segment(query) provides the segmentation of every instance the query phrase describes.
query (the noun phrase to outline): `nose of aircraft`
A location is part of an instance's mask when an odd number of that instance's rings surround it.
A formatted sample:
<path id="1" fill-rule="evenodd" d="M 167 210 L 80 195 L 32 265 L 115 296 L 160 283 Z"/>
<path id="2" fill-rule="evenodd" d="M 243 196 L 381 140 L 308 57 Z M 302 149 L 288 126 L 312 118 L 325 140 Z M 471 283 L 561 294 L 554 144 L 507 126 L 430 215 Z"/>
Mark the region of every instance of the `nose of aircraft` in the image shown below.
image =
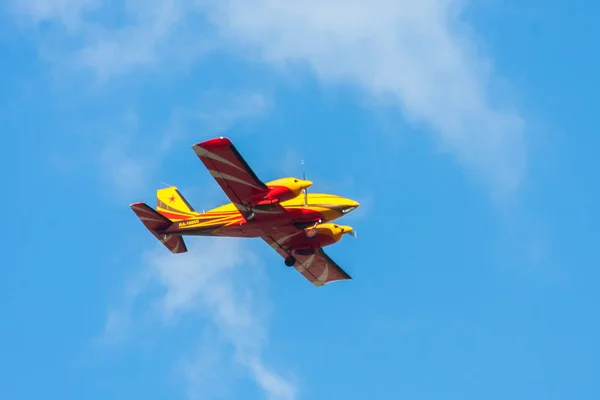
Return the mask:
<path id="1" fill-rule="evenodd" d="M 356 238 L 357 236 L 356 232 L 354 228 L 350 226 L 347 226 L 337 225 L 338 229 L 339 229 L 341 234 L 349 234 L 354 237 Z"/>
<path id="2" fill-rule="evenodd" d="M 313 182 L 308 180 L 299 180 L 300 187 L 303 188 L 307 188 L 313 185 Z"/>
<path id="3" fill-rule="evenodd" d="M 351 232 L 354 229 L 350 226 L 338 225 L 338 228 L 342 234 Z"/>
<path id="4" fill-rule="evenodd" d="M 346 198 L 344 199 L 343 200 L 343 206 L 341 207 L 341 211 L 342 215 L 346 214 L 354 210 L 358 207 L 359 207 L 359 203 L 356 201 Z"/>

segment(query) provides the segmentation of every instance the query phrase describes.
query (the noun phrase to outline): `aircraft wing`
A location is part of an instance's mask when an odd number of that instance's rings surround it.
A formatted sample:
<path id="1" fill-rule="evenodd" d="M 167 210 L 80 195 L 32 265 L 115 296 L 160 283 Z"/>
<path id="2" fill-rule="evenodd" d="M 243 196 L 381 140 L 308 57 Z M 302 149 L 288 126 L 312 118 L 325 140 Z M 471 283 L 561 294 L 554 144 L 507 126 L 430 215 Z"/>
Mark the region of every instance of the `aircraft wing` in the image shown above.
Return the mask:
<path id="1" fill-rule="evenodd" d="M 247 212 L 252 199 L 260 198 L 269 191 L 268 187 L 260 180 L 228 138 L 221 137 L 205 141 L 192 146 L 193 150 L 223 190 L 230 200 L 243 215 Z M 276 203 L 264 206 L 256 207 L 253 210 L 258 220 L 263 214 L 277 214 L 286 212 L 284 208 Z"/>
<path id="2" fill-rule="evenodd" d="M 347 273 L 333 260 L 326 254 L 321 247 L 312 255 L 294 255 L 297 261 L 293 267 L 299 272 L 315 286 L 320 287 L 331 282 L 343 280 L 349 280 L 353 278 Z M 285 259 L 288 254 L 280 244 L 284 239 L 283 235 L 279 236 L 275 235 L 261 237 Z"/>

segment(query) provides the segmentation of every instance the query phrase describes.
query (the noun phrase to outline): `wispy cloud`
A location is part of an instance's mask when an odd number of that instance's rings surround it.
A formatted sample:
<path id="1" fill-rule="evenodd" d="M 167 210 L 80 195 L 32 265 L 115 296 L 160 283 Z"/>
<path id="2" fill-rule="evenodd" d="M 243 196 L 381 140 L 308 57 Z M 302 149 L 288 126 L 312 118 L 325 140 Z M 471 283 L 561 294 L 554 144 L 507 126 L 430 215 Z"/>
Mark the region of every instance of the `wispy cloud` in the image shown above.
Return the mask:
<path id="1" fill-rule="evenodd" d="M 207 317 L 208 321 L 218 328 L 218 337 L 235 349 L 233 360 L 247 371 L 269 398 L 286 400 L 295 398 L 295 385 L 268 366 L 263 358 L 262 353 L 267 333 L 268 301 L 259 297 L 265 294 L 266 279 L 261 274 L 261 266 L 242 242 L 223 238 L 191 239 L 188 244 L 189 253 L 174 256 L 161 246 L 143 255 L 139 272 L 127 285 L 123 294 L 122 306 L 110 310 L 99 342 L 104 345 L 115 345 L 136 337 L 142 326 L 152 330 L 157 324 L 172 325 L 190 316 Z M 269 102 L 263 95 L 256 93 L 229 93 L 212 91 L 201 98 L 194 107 L 174 109 L 165 129 L 154 133 L 156 146 L 150 150 L 134 145 L 142 127 L 135 112 L 129 110 L 119 122 L 123 129 L 116 129 L 122 135 L 110 137 L 100 156 L 100 166 L 103 174 L 123 197 L 147 188 L 173 145 L 199 139 L 189 135 L 191 125 L 203 132 L 203 137 L 217 134 L 246 120 L 261 116 L 268 107 Z M 189 379 L 189 393 L 191 398 L 205 398 L 197 394 L 220 389 L 217 383 L 198 376 L 210 365 L 226 357 L 227 349 L 223 348 L 221 355 L 207 350 L 208 343 L 200 341 L 197 358 L 185 360 L 182 373 Z M 162 291 L 161 296 L 148 300 L 157 284 Z M 224 368 L 220 380 L 234 379 Z M 149 243 L 155 244 L 154 239 L 148 234 Z M 144 230 L 140 223 L 140 234 L 144 236 Z M 143 132 L 147 142 L 149 132 Z"/>
<path id="2" fill-rule="evenodd" d="M 79 0 L 72 5 L 60 0 L 15 0 L 20 15 L 29 15 L 33 21 L 58 20 L 85 39 L 74 51 L 80 63 L 94 71 L 103 79 L 142 67 L 173 67 L 183 61 L 190 63 L 213 48 L 226 46 L 240 56 L 255 56 L 276 67 L 307 66 L 326 83 L 356 85 L 375 98 L 395 104 L 410 121 L 427 128 L 438 140 L 441 149 L 453 152 L 465 165 L 489 182 L 497 193 L 509 193 L 518 187 L 525 175 L 526 165 L 525 121 L 508 101 L 503 107 L 492 87 L 496 84 L 491 60 L 477 48 L 478 37 L 460 17 L 466 2 L 457 0 L 375 0 L 368 2 L 353 0 L 282 2 L 270 0 L 189 0 L 185 1 L 125 0 L 123 10 L 123 24 L 109 27 L 88 16 L 85 12 L 101 10 L 109 5 L 98 0 Z"/>
<path id="3" fill-rule="evenodd" d="M 170 144 L 181 137 L 181 131 L 186 130 L 186 126 L 194 126 L 194 130 L 202 132 L 202 136 L 219 135 L 223 134 L 242 123 L 250 122 L 257 118 L 265 117 L 271 106 L 271 100 L 266 94 L 254 91 L 245 91 L 241 89 L 238 91 L 206 90 L 199 94 L 193 106 L 180 107 L 173 110 L 171 125 L 171 132 L 163 141 L 163 147 Z"/>
<path id="4" fill-rule="evenodd" d="M 526 166 L 525 121 L 508 103 L 501 107 L 492 89 L 495 80 L 490 60 L 476 48 L 477 38 L 460 17 L 465 2 L 456 0 L 347 0 L 288 2 L 269 0 L 124 0 L 118 7 L 118 18 L 114 18 L 114 2 L 97 0 L 11 0 L 9 6 L 21 19 L 38 24 L 49 22 L 61 25 L 60 35 L 76 40 L 59 41 L 65 56 L 55 58 L 92 71 L 103 81 L 127 73 L 145 71 L 171 72 L 179 67 L 190 65 L 214 47 L 227 48 L 240 57 L 256 58 L 276 68 L 309 68 L 326 84 L 349 84 L 360 88 L 371 97 L 394 104 L 413 123 L 427 127 L 438 140 L 442 148 L 452 151 L 464 164 L 490 182 L 493 188 L 501 192 L 514 190 L 523 179 Z M 229 248 L 224 251 L 216 241 L 213 247 L 224 252 L 225 258 L 213 255 L 204 248 L 176 258 L 157 255 L 155 260 L 146 261 L 155 277 L 167 290 L 158 303 L 167 321 L 200 309 L 211 316 L 225 337 L 234 344 L 238 362 L 249 370 L 265 391 L 281 398 L 293 398 L 293 386 L 266 368 L 261 353 L 265 332 L 261 321 L 247 305 L 252 299 L 250 287 L 234 283 L 231 271 L 246 260 Z M 144 182 L 160 162 L 161 156 L 179 138 L 176 124 L 171 136 L 163 132 L 160 151 L 148 166 L 145 158 L 132 154 L 129 139 L 119 139 L 109 143 L 102 155 L 107 175 L 113 177 L 117 188 L 128 190 L 127 182 Z M 223 129 L 239 118 L 237 111 L 219 113 L 210 122 L 215 130 Z M 109 331 L 122 333 L 123 323 L 132 320 L 117 310 L 108 320 Z M 202 120 L 209 114 L 183 111 L 180 118 Z M 253 104 L 260 109 L 265 105 L 259 101 Z"/>
<path id="5" fill-rule="evenodd" d="M 263 351 L 267 337 L 268 303 L 264 297 L 266 280 L 258 260 L 242 240 L 219 238 L 188 240 L 189 253 L 173 255 L 160 246 L 144 254 L 140 273 L 130 284 L 122 307 L 110 310 L 100 342 L 106 345 L 115 345 L 136 337 L 135 325 L 147 318 L 149 310 L 154 316 L 154 325 L 173 326 L 188 318 L 205 318 L 218 330 L 218 335 L 210 340 L 203 336 L 194 357 L 182 361 L 183 372 L 189 381 L 189 393 L 191 398 L 200 398 L 197 393 L 223 390 L 223 386 L 232 385 L 233 374 L 227 374 L 224 366 L 220 379 L 214 382 L 206 377 L 202 371 L 211 370 L 233 362 L 244 368 L 269 399 L 291 400 L 296 398 L 297 391 L 293 378 L 281 375 L 268 365 L 263 356 Z M 143 307 L 135 313 L 133 306 L 137 298 L 155 293 L 158 286 L 160 294 L 144 304 L 153 304 L 150 310 Z M 223 340 L 235 349 L 231 359 L 227 359 L 229 352 L 222 346 L 212 345 Z M 218 354 L 211 350 L 218 347 Z"/>
<path id="6" fill-rule="evenodd" d="M 145 156 L 132 154 L 132 146 L 131 142 L 122 138 L 114 137 L 107 139 L 105 146 L 100 153 L 99 158 L 101 174 L 109 180 L 119 195 L 119 200 L 126 199 L 130 199 L 134 194 L 138 193 L 146 188 L 156 166 L 149 157 Z"/>
<path id="7" fill-rule="evenodd" d="M 35 24 L 49 21 L 53 22 L 58 21 L 71 32 L 83 29 L 87 24 L 84 18 L 86 13 L 97 8 L 101 4 L 101 0 L 14 0 L 8 2 L 14 12 L 18 15 L 32 20 Z"/>
<path id="8" fill-rule="evenodd" d="M 524 120 L 509 105 L 504 108 L 497 106 L 490 85 L 494 83 L 490 60 L 477 52 L 474 34 L 461 19 L 462 1 L 448 1 L 377 0 L 366 2 L 359 0 L 338 0 L 326 2 L 314 0 L 284 4 L 268 0 L 247 1 L 241 0 L 221 0 L 206 7 L 213 21 L 225 38 L 241 52 L 249 54 L 249 49 L 257 52 L 264 61 L 279 66 L 306 65 L 326 83 L 356 84 L 369 94 L 394 103 L 403 110 L 407 118 L 416 123 L 425 123 L 439 139 L 442 147 L 451 150 L 466 164 L 491 182 L 496 189 L 509 191 L 517 187 L 524 175 L 525 163 Z"/>
<path id="9" fill-rule="evenodd" d="M 164 316 L 170 319 L 192 311 L 199 310 L 208 314 L 219 328 L 222 334 L 235 347 L 235 359 L 249 369 L 260 387 L 273 399 L 295 399 L 295 386 L 266 366 L 260 354 L 266 339 L 265 323 L 266 315 L 261 315 L 260 310 L 266 310 L 266 305 L 261 303 L 257 296 L 265 282 L 261 275 L 260 265 L 241 240 L 212 238 L 203 241 L 202 245 L 192 245 L 190 252 L 176 258 L 162 251 L 149 254 L 147 261 L 158 280 L 165 289 L 165 293 L 158 304 Z"/>
<path id="10" fill-rule="evenodd" d="M 214 332 L 210 329 L 207 329 L 202 336 L 201 340 L 196 350 L 180 362 L 179 369 L 188 382 L 187 391 L 187 398 L 191 400 L 199 399 L 225 398 L 229 398 L 233 397 L 231 383 L 228 378 L 231 374 L 231 370 L 236 370 L 236 366 L 234 361 L 229 359 L 227 350 L 220 339 L 218 333 Z M 230 371 L 230 374 L 224 374 L 223 371 Z"/>
<path id="11" fill-rule="evenodd" d="M 126 0 L 124 5 L 123 14 L 126 24 L 108 29 L 101 25 L 91 25 L 82 33 L 87 39 L 87 43 L 78 50 L 75 57 L 78 63 L 95 71 L 100 78 L 104 80 L 129 72 L 133 69 L 160 67 L 164 61 L 169 63 L 169 71 L 178 66 L 185 66 L 212 47 L 210 42 L 202 37 L 197 29 L 199 15 L 194 13 L 191 1 L 163 0 Z M 164 72 L 163 68 L 154 68 L 154 72 Z M 193 46 L 180 44 L 194 42 Z"/>
<path id="12" fill-rule="evenodd" d="M 140 124 L 138 113 L 131 109 L 122 116 L 104 126 L 104 144 L 98 156 L 99 167 L 102 178 L 109 182 L 116 191 L 121 202 L 145 191 L 174 146 L 182 146 L 187 148 L 197 141 L 224 134 L 240 124 L 251 122 L 255 119 L 263 117 L 270 108 L 270 99 L 260 92 L 244 91 L 236 92 L 211 90 L 199 94 L 196 103 L 174 106 L 167 120 L 161 126 L 148 128 L 146 124 Z M 200 136 L 190 134 L 190 132 L 200 132 Z M 189 149 L 189 156 L 194 157 L 193 152 Z"/>
<path id="13" fill-rule="evenodd" d="M 199 28 L 202 15 L 194 11 L 198 8 L 193 0 L 126 0 L 119 2 L 96 0 L 9 0 L 9 7 L 20 20 L 38 25 L 46 23 L 56 24 L 59 32 L 74 40 L 61 42 L 51 41 L 51 45 L 64 53 L 55 60 L 92 70 L 99 79 L 105 82 L 116 76 L 122 75 L 136 70 L 144 70 L 157 73 L 172 72 L 180 67 L 184 68 L 213 47 L 211 40 L 205 40 Z M 161 68 L 166 62 L 170 68 Z"/>

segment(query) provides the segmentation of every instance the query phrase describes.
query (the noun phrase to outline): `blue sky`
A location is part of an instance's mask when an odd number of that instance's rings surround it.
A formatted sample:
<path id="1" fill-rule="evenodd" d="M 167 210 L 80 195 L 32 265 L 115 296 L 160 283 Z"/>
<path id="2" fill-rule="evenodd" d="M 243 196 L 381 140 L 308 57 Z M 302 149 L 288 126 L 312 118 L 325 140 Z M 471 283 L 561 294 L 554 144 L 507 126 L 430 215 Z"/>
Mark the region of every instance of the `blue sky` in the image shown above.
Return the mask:
<path id="1" fill-rule="evenodd" d="M 491 399 L 596 399 L 600 397 L 597 303 L 599 219 L 594 206 L 599 202 L 596 120 L 599 56 L 594 50 L 598 5 L 560 1 L 457 2 L 373 0 L 289 3 L 266 1 L 108 1 L 8 0 L 0 15 L 0 114 L 6 228 L 0 296 L 0 398 L 125 399 L 328 399 L 332 398 Z M 358 199 L 362 206 L 343 220 L 358 230 L 358 239 L 346 238 L 326 251 L 356 279 L 316 289 L 295 271 L 285 268 L 280 257 L 260 240 L 191 238 L 187 255 L 171 256 L 142 226 L 127 206 L 134 201 L 154 202 L 156 188 L 176 184 L 197 210 L 217 206 L 227 200 L 189 147 L 195 142 L 227 134 L 263 181 L 301 173 L 301 158 L 314 190 Z"/>

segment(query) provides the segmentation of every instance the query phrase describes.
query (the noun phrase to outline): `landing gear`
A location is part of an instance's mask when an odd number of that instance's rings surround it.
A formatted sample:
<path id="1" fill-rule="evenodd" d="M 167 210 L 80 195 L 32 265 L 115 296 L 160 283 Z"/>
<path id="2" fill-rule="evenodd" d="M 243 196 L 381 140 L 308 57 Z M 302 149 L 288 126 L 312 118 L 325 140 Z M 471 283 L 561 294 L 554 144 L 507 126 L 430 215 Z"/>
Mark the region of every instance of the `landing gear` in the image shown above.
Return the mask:
<path id="1" fill-rule="evenodd" d="M 306 247 L 308 248 L 303 248 L 297 249 L 295 250 L 295 254 L 305 256 L 309 256 L 315 254 L 316 251 L 315 248 L 311 247 Z"/>
<path id="2" fill-rule="evenodd" d="M 245 213 L 244 218 L 247 220 L 245 221 L 250 221 L 254 219 L 255 217 L 255 213 L 253 211 L 249 210 Z"/>
<path id="3" fill-rule="evenodd" d="M 290 267 L 294 266 L 297 261 L 293 254 L 301 256 L 310 256 L 315 254 L 316 250 L 315 248 L 311 247 L 305 247 L 307 248 L 303 248 L 289 249 L 287 250 L 288 254 L 284 261 L 286 266 Z"/>
<path id="4" fill-rule="evenodd" d="M 284 262 L 287 267 L 291 267 L 296 263 L 296 259 L 292 256 L 291 255 L 287 257 L 286 257 Z"/>

